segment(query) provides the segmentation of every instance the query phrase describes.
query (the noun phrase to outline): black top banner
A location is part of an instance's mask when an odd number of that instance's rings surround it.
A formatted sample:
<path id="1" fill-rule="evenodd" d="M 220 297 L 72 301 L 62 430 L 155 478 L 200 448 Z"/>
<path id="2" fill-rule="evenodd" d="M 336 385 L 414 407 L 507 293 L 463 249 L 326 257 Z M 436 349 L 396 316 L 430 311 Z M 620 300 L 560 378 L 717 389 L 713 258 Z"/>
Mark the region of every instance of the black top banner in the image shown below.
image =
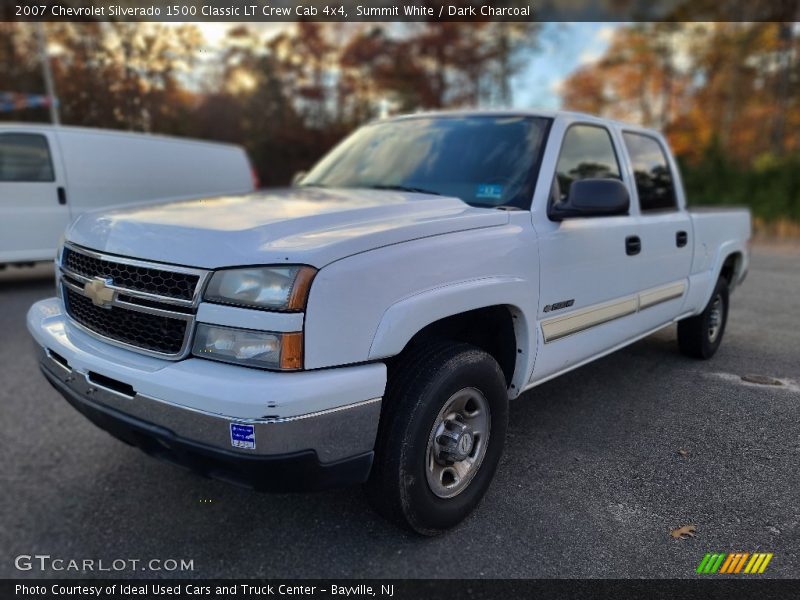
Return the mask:
<path id="1" fill-rule="evenodd" d="M 326 22 L 421 22 L 474 21 L 605 22 L 675 22 L 708 21 L 745 22 L 762 21 L 800 21 L 800 0 L 771 0 L 767 1 L 737 0 L 615 0 L 373 0 L 289 1 L 285 0 L 0 0 L 0 21 L 81 21 L 270 22 L 315 21 Z"/>

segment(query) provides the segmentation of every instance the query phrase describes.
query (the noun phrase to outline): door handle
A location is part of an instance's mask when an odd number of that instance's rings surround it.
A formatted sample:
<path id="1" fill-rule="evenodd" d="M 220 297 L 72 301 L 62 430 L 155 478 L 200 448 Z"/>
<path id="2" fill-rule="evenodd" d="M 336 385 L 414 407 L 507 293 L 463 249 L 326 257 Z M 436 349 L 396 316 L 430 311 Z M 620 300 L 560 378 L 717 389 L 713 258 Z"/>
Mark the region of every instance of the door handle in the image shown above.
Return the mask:
<path id="1" fill-rule="evenodd" d="M 64 205 L 67 203 L 66 192 L 64 187 L 60 186 L 57 188 L 57 192 L 58 202 L 60 205 Z"/>
<path id="2" fill-rule="evenodd" d="M 637 236 L 628 236 L 625 241 L 626 254 L 630 256 L 639 254 L 641 250 L 641 239 Z"/>
<path id="3" fill-rule="evenodd" d="M 683 247 L 687 245 L 688 241 L 688 235 L 686 231 L 678 231 L 676 234 L 676 243 L 677 247 Z"/>

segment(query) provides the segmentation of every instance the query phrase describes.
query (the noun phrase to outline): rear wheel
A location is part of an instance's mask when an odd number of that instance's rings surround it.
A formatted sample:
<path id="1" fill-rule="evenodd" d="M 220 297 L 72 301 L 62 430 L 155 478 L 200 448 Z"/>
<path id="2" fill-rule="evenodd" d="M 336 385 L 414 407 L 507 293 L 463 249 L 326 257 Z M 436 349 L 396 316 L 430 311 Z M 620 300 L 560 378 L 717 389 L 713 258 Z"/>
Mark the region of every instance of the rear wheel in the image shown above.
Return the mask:
<path id="1" fill-rule="evenodd" d="M 367 488 L 368 496 L 376 510 L 391 521 L 425 535 L 434 535 L 457 524 L 473 511 L 488 489 L 502 453 L 507 425 L 508 403 L 505 379 L 497 362 L 487 353 L 471 345 L 454 342 L 442 342 L 412 350 L 391 371 L 376 449 L 375 463 Z"/>
<path id="2" fill-rule="evenodd" d="M 727 281 L 723 278 L 719 278 L 708 304 L 700 315 L 683 320 L 678 323 L 678 338 L 679 348 L 682 353 L 693 358 L 706 359 L 711 358 L 720 346 L 724 333 L 727 321 L 729 301 L 729 293 Z"/>

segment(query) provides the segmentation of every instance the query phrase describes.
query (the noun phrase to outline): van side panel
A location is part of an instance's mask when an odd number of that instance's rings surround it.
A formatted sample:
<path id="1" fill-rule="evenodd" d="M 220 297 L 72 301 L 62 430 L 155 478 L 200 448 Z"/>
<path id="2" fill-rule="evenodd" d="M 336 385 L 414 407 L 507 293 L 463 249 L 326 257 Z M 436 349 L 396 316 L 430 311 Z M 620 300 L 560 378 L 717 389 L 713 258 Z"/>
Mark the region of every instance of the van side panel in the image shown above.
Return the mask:
<path id="1" fill-rule="evenodd" d="M 252 180 L 248 158 L 242 149 L 235 146 L 178 140 L 138 134 L 80 130 L 60 129 L 57 134 L 67 177 L 68 198 L 73 217 L 86 210 L 131 203 L 247 192 L 252 191 Z"/>
<path id="2" fill-rule="evenodd" d="M 70 221 L 69 207 L 63 203 L 59 189 L 65 185 L 65 177 L 55 136 L 52 130 L 44 129 L 29 130 L 23 125 L 12 125 L 0 126 L 0 264 L 52 260 L 60 237 Z"/>

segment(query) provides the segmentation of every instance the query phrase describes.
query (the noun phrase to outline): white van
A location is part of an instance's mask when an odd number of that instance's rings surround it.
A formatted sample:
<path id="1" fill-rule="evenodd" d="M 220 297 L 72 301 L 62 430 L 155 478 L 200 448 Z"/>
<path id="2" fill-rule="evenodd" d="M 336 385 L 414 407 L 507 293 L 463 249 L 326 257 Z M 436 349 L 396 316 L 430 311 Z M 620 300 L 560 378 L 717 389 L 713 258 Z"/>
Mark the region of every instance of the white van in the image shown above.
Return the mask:
<path id="1" fill-rule="evenodd" d="M 29 124 L 0 123 L 0 265 L 32 262 L 52 259 L 60 237 L 71 220 L 84 211 L 117 205 L 250 192 L 257 184 L 244 148 L 233 145 L 108 130 Z"/>

